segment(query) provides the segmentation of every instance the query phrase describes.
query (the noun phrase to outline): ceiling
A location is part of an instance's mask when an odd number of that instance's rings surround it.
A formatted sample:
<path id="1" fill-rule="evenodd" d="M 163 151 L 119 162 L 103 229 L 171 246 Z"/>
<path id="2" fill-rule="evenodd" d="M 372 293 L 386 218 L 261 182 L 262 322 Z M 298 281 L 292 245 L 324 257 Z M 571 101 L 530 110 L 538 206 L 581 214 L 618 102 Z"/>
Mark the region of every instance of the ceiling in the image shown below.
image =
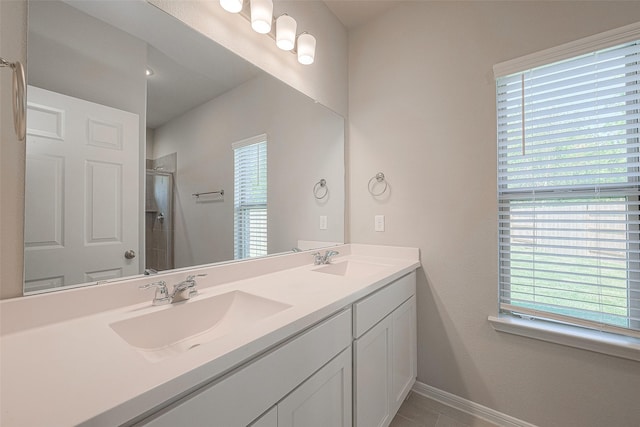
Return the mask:
<path id="1" fill-rule="evenodd" d="M 147 101 L 146 126 L 153 129 L 182 114 L 236 87 L 260 74 L 260 70 L 256 67 L 170 15 L 146 2 L 135 1 L 121 2 L 115 8 L 111 1 L 65 0 L 78 9 L 142 40 L 147 43 L 147 64 L 154 74 L 147 79 Z"/>
<path id="2" fill-rule="evenodd" d="M 351 29 L 371 20 L 389 9 L 399 2 L 397 0 L 323 0 L 331 11 L 343 24 L 347 29 Z"/>

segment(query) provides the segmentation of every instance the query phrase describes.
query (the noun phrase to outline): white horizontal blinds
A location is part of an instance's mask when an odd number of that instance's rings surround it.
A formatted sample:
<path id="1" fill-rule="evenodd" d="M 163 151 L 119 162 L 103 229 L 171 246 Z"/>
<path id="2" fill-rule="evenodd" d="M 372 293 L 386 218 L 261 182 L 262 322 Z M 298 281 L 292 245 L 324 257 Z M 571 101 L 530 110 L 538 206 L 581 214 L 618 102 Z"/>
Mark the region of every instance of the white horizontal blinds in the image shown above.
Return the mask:
<path id="1" fill-rule="evenodd" d="M 502 311 L 538 316 L 605 330 L 640 336 L 640 207 L 638 186 L 640 175 L 640 42 L 627 43 L 497 79 L 500 304 Z"/>
<path id="2" fill-rule="evenodd" d="M 252 257 L 267 255 L 267 147 L 266 134 L 260 137 L 234 144 L 234 252 L 235 259 L 242 259 Z"/>

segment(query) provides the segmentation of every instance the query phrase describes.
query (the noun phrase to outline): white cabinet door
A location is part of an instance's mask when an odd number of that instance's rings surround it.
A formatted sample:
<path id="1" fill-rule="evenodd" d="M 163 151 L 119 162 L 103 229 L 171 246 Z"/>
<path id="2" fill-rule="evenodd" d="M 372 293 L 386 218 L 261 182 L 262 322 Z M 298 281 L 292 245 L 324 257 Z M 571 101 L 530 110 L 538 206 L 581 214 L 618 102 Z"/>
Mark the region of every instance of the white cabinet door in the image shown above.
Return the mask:
<path id="1" fill-rule="evenodd" d="M 399 408 L 410 391 L 416 379 L 417 371 L 417 355 L 416 316 L 416 298 L 413 296 L 399 307 L 392 313 L 392 390 L 391 394 L 392 400 L 392 413 L 396 413 Z"/>
<path id="2" fill-rule="evenodd" d="M 352 371 L 351 348 L 348 348 L 302 384 L 288 396 L 278 404 L 277 410 L 278 414 L 278 427 L 347 427 L 352 425 Z"/>
<path id="3" fill-rule="evenodd" d="M 356 427 L 388 427 L 415 382 L 417 370 L 416 331 L 416 300 L 414 295 L 385 316 L 381 321 L 354 342 L 355 375 L 354 380 L 355 395 L 354 399 L 355 423 Z M 370 318 L 386 315 L 384 311 L 380 313 L 370 310 Z M 364 300 L 361 306 L 367 308 L 370 301 Z M 388 289 L 387 294 L 397 293 L 396 289 Z"/>
<path id="4" fill-rule="evenodd" d="M 355 393 L 355 424 L 359 427 L 384 427 L 388 425 L 393 417 L 391 405 L 392 361 L 392 315 L 386 317 L 354 343 L 355 373 L 354 383 Z"/>
<path id="5" fill-rule="evenodd" d="M 270 410 L 248 426 L 249 427 L 278 427 L 277 406 L 273 406 Z"/>

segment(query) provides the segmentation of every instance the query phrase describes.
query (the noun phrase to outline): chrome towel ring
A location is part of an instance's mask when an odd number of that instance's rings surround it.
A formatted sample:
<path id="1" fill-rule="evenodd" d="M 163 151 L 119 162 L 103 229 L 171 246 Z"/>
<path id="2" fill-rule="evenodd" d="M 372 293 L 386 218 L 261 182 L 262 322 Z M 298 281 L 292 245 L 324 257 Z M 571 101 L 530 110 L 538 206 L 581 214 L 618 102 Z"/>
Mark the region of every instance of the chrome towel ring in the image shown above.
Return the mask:
<path id="1" fill-rule="evenodd" d="M 319 200 L 325 198 L 328 194 L 328 188 L 326 184 L 327 184 L 325 179 L 321 179 L 314 185 L 313 189 L 313 193 L 315 198 Z M 324 189 L 324 192 L 321 190 Z"/>
<path id="2" fill-rule="evenodd" d="M 11 63 L 0 57 L 0 67 L 10 67 L 13 71 L 12 98 L 12 103 L 14 118 L 14 128 L 19 140 L 24 142 L 26 135 L 26 107 L 25 84 L 25 78 L 24 69 L 21 63 L 19 61 Z"/>
<path id="3" fill-rule="evenodd" d="M 369 180 L 368 185 L 368 190 L 371 195 L 375 197 L 380 196 L 386 192 L 388 188 L 388 184 L 385 178 L 384 173 L 379 172 Z M 376 185 L 384 183 L 384 187 L 379 192 L 374 192 Z"/>

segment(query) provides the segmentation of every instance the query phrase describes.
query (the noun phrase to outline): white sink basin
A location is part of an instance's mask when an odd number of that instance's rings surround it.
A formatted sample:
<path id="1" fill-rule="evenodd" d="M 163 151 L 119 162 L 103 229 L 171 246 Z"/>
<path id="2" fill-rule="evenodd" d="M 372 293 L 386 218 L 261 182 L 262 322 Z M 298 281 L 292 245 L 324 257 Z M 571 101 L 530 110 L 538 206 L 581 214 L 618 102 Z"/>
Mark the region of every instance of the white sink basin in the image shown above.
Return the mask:
<path id="1" fill-rule="evenodd" d="M 110 327 L 129 344 L 135 348 L 151 361 L 158 361 L 187 351 L 200 345 L 220 338 L 254 324 L 259 321 L 291 307 L 290 305 L 240 291 L 234 291 L 207 298 L 197 297 L 184 303 L 165 306 L 160 310 L 147 314 L 112 323 Z"/>
<path id="2" fill-rule="evenodd" d="M 374 275 L 386 269 L 389 265 L 365 262 L 361 261 L 348 260 L 322 266 L 312 271 L 352 278 L 362 278 Z"/>

